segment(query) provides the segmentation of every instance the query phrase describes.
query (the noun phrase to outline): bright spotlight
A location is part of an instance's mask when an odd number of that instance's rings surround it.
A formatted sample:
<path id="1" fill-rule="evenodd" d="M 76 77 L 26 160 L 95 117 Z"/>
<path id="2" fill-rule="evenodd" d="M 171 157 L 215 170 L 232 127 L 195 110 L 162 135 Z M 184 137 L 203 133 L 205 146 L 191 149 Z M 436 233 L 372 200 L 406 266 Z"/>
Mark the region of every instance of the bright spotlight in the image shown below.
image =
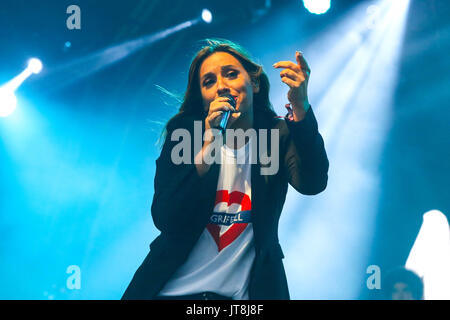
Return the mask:
<path id="1" fill-rule="evenodd" d="M 425 300 L 446 300 L 450 299 L 450 294 L 449 290 L 450 282 L 450 276 L 447 270 L 450 270 L 450 232 L 448 220 L 442 212 L 437 210 L 431 210 L 423 215 L 423 222 L 413 246 L 411 250 L 405 266 L 414 271 L 422 277 L 424 282 L 424 296 Z"/>
<path id="2" fill-rule="evenodd" d="M 0 117 L 6 117 L 13 113 L 16 108 L 17 100 L 15 96 L 13 91 L 4 88 L 0 88 Z"/>
<path id="3" fill-rule="evenodd" d="M 42 63 L 39 59 L 35 58 L 33 58 L 28 61 L 28 67 L 32 73 L 37 74 L 42 70 Z"/>
<path id="4" fill-rule="evenodd" d="M 211 23 L 212 19 L 212 13 L 207 9 L 203 9 L 202 11 L 202 15 L 201 15 L 204 22 L 209 23 L 207 24 Z"/>
<path id="5" fill-rule="evenodd" d="M 311 13 L 316 14 L 323 14 L 325 13 L 329 10 L 330 6 L 330 0 L 303 0 L 304 7 Z"/>

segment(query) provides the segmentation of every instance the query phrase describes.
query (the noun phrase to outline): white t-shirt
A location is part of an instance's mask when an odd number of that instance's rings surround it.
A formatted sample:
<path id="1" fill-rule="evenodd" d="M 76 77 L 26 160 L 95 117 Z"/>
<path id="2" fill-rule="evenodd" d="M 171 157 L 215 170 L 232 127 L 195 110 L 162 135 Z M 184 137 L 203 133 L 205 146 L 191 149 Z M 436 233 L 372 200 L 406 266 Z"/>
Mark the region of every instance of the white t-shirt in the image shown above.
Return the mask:
<path id="1" fill-rule="evenodd" d="M 162 296 L 169 296 L 188 295 L 203 292 L 213 292 L 239 300 L 249 299 L 248 292 L 249 276 L 255 255 L 251 214 L 251 147 L 253 142 L 251 138 L 248 143 L 239 149 L 232 149 L 224 145 L 221 149 L 221 165 L 216 195 L 215 207 L 209 223 L 205 229 L 185 262 L 174 274 L 158 295 Z"/>

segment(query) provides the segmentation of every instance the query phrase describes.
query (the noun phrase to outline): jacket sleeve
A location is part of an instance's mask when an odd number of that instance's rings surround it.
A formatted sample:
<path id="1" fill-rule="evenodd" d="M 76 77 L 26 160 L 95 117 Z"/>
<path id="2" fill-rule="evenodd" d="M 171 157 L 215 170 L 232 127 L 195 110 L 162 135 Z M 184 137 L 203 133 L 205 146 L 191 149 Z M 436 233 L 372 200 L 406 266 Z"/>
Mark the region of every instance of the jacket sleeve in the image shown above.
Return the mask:
<path id="1" fill-rule="evenodd" d="M 210 169 L 205 175 L 199 176 L 193 160 L 194 158 L 193 147 L 191 147 L 190 163 L 175 164 L 171 157 L 173 147 L 181 141 L 171 141 L 171 134 L 177 127 L 176 125 L 167 128 L 167 135 L 160 155 L 156 162 L 156 170 L 154 184 L 154 195 L 151 210 L 153 220 L 155 225 L 160 231 L 173 234 L 188 232 L 190 226 L 198 225 L 199 219 L 205 219 L 204 215 L 209 213 L 199 208 L 208 203 L 208 199 L 213 199 L 216 191 L 214 184 L 217 183 L 212 165 Z M 189 131 L 191 142 L 194 140 L 193 131 L 193 120 L 179 124 L 178 128 L 183 128 Z M 192 146 L 193 142 L 187 145 Z"/>
<path id="2" fill-rule="evenodd" d="M 286 125 L 288 132 L 285 136 L 285 140 L 284 166 L 288 181 L 297 191 L 305 195 L 314 195 L 324 191 L 327 185 L 329 164 L 324 145 L 324 142 L 318 130 L 318 125 L 312 109 L 310 106 L 304 119 L 297 122 L 285 119 Z"/>

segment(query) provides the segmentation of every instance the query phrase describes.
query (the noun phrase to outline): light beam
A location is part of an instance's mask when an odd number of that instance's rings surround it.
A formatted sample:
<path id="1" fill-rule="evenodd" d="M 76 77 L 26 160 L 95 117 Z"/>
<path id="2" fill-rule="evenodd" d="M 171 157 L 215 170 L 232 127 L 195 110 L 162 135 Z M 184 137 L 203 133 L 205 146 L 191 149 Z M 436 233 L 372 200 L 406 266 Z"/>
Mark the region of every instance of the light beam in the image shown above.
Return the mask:
<path id="1" fill-rule="evenodd" d="M 309 60 L 312 71 L 309 86 L 314 94 L 310 97 L 325 143 L 330 161 L 329 182 L 326 191 L 314 197 L 314 201 L 305 199 L 287 204 L 285 212 L 289 221 L 287 230 L 282 232 L 285 236 L 287 257 L 298 257 L 286 262 L 286 268 L 292 285 L 300 289 L 291 295 L 296 299 L 357 299 L 360 293 L 361 283 L 365 283 L 365 269 L 368 265 L 368 254 L 373 236 L 371 227 L 375 224 L 379 194 L 379 165 L 381 152 L 390 123 L 393 93 L 397 82 L 398 69 L 409 0 L 391 1 L 376 1 L 381 11 L 373 29 L 368 29 L 366 24 L 367 8 L 373 1 L 367 2 L 350 19 L 356 21 L 352 28 L 346 30 L 335 25 L 329 30 L 330 36 L 323 38 L 322 50 L 305 49 L 305 57 Z M 327 84 L 322 90 L 314 90 L 316 85 Z M 302 211 L 302 219 L 298 218 L 299 207 Z M 300 220 L 295 228 L 295 219 Z"/>

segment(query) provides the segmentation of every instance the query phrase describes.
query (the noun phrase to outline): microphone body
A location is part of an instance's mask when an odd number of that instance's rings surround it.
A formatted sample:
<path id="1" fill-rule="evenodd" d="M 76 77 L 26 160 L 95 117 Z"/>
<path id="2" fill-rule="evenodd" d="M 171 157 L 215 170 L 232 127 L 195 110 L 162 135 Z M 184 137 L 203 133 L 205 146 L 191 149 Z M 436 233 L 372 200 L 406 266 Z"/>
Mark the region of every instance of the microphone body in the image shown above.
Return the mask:
<path id="1" fill-rule="evenodd" d="M 222 133 L 226 133 L 225 132 L 227 125 L 228 120 L 231 114 L 231 111 L 225 111 L 223 114 L 221 121 L 219 125 L 219 129 L 220 129 Z M 229 103 L 234 109 L 236 106 L 236 102 L 233 96 L 228 93 L 223 93 L 218 96 L 230 98 L 229 99 Z"/>

